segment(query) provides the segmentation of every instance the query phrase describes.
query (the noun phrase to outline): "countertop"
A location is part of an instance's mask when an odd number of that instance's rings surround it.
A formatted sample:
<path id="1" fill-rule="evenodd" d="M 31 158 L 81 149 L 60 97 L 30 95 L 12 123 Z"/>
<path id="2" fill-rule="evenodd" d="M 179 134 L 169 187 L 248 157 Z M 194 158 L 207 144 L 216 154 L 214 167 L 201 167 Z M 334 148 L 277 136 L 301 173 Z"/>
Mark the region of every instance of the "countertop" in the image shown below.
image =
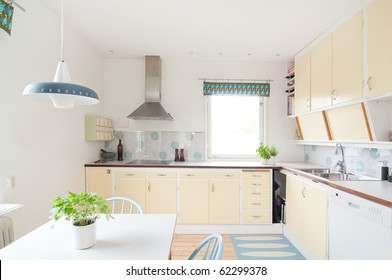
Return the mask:
<path id="1" fill-rule="evenodd" d="M 109 161 L 105 162 L 98 162 L 85 164 L 85 167 L 128 167 L 163 168 L 221 168 L 264 169 L 282 169 L 288 172 L 300 175 L 307 178 L 324 184 L 336 189 L 338 189 L 392 208 L 392 183 L 385 181 L 331 181 L 300 171 L 300 169 L 311 168 L 326 168 L 326 166 L 303 162 L 278 162 L 275 164 L 263 164 L 259 161 L 197 161 L 171 162 L 168 164 L 127 164 L 127 161 Z"/>

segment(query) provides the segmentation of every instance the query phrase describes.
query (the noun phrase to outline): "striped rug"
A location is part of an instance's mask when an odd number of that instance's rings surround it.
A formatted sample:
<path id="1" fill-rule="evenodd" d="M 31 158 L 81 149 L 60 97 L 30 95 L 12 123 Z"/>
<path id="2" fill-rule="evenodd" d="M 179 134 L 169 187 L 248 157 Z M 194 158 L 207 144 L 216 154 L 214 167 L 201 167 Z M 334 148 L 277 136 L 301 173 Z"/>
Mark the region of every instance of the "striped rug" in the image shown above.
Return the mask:
<path id="1" fill-rule="evenodd" d="M 230 236 L 230 239 L 233 246 L 238 259 L 243 260 L 305 260 L 304 256 L 293 246 L 285 236 L 281 235 L 257 235 L 251 236 L 247 235 L 245 236 Z"/>

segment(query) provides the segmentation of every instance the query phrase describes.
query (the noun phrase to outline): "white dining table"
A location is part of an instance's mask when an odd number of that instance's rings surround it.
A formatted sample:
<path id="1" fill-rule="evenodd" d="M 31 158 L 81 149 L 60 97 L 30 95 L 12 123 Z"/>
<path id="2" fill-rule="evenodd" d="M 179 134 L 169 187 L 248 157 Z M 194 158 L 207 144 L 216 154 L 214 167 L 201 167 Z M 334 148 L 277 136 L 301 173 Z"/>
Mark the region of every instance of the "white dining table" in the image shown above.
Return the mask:
<path id="1" fill-rule="evenodd" d="M 2 249 L 0 249 L 0 260 L 29 260 L 33 259 L 40 260 L 166 260 L 170 259 L 170 251 L 176 223 L 176 214 L 113 214 L 114 219 L 106 220 L 103 216 L 97 220 L 97 243 L 92 247 L 82 250 L 74 249 L 72 242 L 72 229 L 71 222 L 62 220 L 54 222 L 50 221 L 29 233 Z"/>

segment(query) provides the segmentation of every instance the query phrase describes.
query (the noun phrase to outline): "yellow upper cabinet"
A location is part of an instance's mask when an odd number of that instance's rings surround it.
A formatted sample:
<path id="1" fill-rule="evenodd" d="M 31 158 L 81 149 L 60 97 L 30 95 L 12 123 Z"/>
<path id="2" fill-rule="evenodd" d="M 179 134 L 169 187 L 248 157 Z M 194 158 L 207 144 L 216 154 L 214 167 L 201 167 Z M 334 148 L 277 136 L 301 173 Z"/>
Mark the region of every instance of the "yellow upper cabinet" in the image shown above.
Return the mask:
<path id="1" fill-rule="evenodd" d="M 368 26 L 367 24 L 368 32 L 368 80 L 369 96 L 374 96 L 392 91 L 392 73 L 391 69 L 392 61 L 392 18 L 391 14 L 392 10 L 392 0 L 373 0 L 368 6 Z"/>
<path id="2" fill-rule="evenodd" d="M 310 52 L 308 52 L 295 58 L 296 77 L 295 102 L 295 114 L 307 112 L 311 110 L 310 103 L 311 84 L 310 81 Z"/>
<path id="3" fill-rule="evenodd" d="M 332 103 L 333 105 L 337 104 L 362 98 L 363 96 L 363 13 L 360 11 L 337 29 L 333 34 L 333 67 L 332 76 L 333 84 Z"/>
<path id="4" fill-rule="evenodd" d="M 321 41 L 311 49 L 311 109 L 313 110 L 333 105 L 331 102 L 332 86 L 332 35 L 329 35 Z"/>

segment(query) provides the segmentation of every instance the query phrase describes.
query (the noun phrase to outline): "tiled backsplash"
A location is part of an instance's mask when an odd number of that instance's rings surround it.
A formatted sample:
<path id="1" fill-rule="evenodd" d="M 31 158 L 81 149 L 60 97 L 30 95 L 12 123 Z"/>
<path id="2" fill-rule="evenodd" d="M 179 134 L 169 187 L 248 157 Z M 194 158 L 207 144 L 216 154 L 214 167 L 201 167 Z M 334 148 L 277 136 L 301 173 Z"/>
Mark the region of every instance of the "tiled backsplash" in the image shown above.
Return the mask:
<path id="1" fill-rule="evenodd" d="M 392 149 L 364 148 L 346 145 L 343 144 L 345 159 L 348 171 L 357 174 L 381 178 L 381 171 L 382 161 L 387 161 L 389 168 L 392 168 Z M 305 161 L 318 164 L 325 165 L 329 167 L 334 167 L 337 162 L 341 159 L 341 154 L 335 155 L 335 146 L 319 146 L 313 145 L 311 146 L 305 146 Z"/>
<path id="2" fill-rule="evenodd" d="M 120 138 L 122 141 L 124 153 L 123 154 L 124 160 L 141 159 L 149 159 L 174 160 L 175 153 L 175 149 L 184 149 L 185 157 L 185 161 L 201 161 L 205 159 L 205 136 L 203 132 L 177 132 L 155 131 L 144 131 L 128 132 L 116 131 L 114 140 L 105 142 L 105 149 L 109 151 L 117 152 L 117 147 Z"/>

